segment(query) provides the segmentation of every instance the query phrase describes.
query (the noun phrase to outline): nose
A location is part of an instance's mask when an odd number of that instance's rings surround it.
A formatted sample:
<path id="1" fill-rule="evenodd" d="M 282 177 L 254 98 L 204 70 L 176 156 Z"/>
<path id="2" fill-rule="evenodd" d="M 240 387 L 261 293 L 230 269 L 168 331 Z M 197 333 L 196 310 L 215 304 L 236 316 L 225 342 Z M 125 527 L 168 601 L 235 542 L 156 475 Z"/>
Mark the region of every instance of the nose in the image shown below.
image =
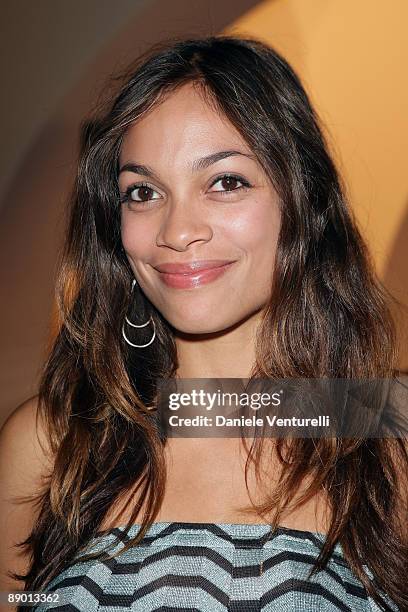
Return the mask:
<path id="1" fill-rule="evenodd" d="M 156 242 L 157 246 L 166 246 L 175 250 L 180 251 L 186 250 L 189 245 L 195 242 L 207 242 L 212 239 L 213 232 L 211 226 L 206 222 L 202 210 L 190 200 L 183 202 L 180 200 L 171 202 L 167 208 L 165 217 L 156 238 Z"/>

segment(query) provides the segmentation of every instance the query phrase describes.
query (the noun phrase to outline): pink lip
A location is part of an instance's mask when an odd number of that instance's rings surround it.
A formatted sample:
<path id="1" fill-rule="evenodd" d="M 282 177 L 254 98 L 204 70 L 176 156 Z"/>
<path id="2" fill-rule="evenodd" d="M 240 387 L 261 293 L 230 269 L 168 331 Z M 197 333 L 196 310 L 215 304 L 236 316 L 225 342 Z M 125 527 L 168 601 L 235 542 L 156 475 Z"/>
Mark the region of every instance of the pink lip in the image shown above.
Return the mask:
<path id="1" fill-rule="evenodd" d="M 167 285 L 174 288 L 190 288 L 203 285 L 214 280 L 223 274 L 235 261 L 210 260 L 205 261 L 197 261 L 186 264 L 171 263 L 161 264 L 154 267 L 159 273 L 160 279 Z"/>

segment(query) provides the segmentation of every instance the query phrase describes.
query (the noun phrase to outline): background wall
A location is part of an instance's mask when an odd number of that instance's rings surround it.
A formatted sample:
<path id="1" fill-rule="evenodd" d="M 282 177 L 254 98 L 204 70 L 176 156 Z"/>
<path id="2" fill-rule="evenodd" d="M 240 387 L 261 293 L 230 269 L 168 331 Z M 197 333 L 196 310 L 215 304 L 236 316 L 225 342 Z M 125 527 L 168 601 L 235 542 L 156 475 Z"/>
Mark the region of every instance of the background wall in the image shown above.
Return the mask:
<path id="1" fill-rule="evenodd" d="M 88 112 L 108 75 L 143 51 L 149 44 L 175 34 L 198 36 L 223 32 L 260 37 L 280 50 L 299 73 L 326 127 L 334 154 L 348 185 L 351 203 L 371 251 L 380 278 L 397 298 L 408 304 L 408 182 L 405 171 L 405 145 L 408 135 L 407 109 L 408 85 L 403 73 L 408 62 L 408 43 L 403 29 L 408 17 L 408 4 L 403 0 L 358 0 L 269 0 L 262 2 L 247 0 L 73 0 L 69 2 L 3 0 L 0 64 L 3 92 L 1 113 L 0 244 L 0 286 L 4 291 L 0 306 L 0 423 L 23 400 L 35 393 L 39 369 L 46 353 L 52 312 L 55 265 L 64 225 L 65 201 L 74 170 L 79 122 Z M 408 370 L 406 319 L 400 313 L 401 368 Z"/>
<path id="2" fill-rule="evenodd" d="M 408 305 L 408 186 L 407 163 L 408 121 L 408 80 L 405 75 L 408 62 L 408 40 L 406 34 L 406 24 L 408 20 L 408 3 L 404 0 L 340 0 L 268 0 L 259 4 L 224 31 L 259 37 L 271 44 L 286 57 L 301 77 L 313 103 L 324 123 L 332 149 L 348 187 L 350 201 L 362 231 L 368 243 L 380 278 L 397 299 Z M 398 323 L 401 354 L 400 367 L 408 371 L 407 313 L 401 310 L 393 312 Z"/>
<path id="3" fill-rule="evenodd" d="M 89 112 L 108 77 L 127 64 L 153 43 L 171 36 L 201 36 L 217 33 L 257 3 L 252 0 L 58 0 L 2 0 L 0 64 L 3 96 L 0 105 L 1 136 L 0 225 L 0 283 L 3 298 L 0 302 L 0 424 L 17 405 L 35 393 L 39 370 L 47 351 L 47 340 L 51 332 L 55 263 L 64 227 L 66 198 L 74 173 L 79 123 Z"/>

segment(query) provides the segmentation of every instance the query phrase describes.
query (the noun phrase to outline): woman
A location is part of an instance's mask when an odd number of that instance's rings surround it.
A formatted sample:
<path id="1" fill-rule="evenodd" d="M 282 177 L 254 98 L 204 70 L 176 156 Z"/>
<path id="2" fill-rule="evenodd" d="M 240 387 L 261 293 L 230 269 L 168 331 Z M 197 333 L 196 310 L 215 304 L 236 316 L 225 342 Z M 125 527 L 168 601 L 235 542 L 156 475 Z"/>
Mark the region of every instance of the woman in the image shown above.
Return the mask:
<path id="1" fill-rule="evenodd" d="M 52 463 L 39 500 L 37 519 L 24 545 L 34 555 L 28 572 L 13 577 L 25 581 L 26 590 L 55 592 L 68 610 L 124 609 L 271 610 L 374 610 L 408 609 L 406 584 L 407 554 L 405 475 L 408 459 L 403 437 L 366 438 L 274 439 L 268 452 L 263 438 L 254 438 L 248 454 L 237 439 L 167 438 L 157 428 L 157 383 L 158 379 L 231 378 L 394 378 L 396 371 L 395 332 L 383 289 L 370 266 L 366 247 L 352 218 L 316 118 L 297 76 L 274 50 L 258 41 L 214 37 L 206 39 L 179 41 L 153 50 L 131 67 L 117 91 L 82 129 L 82 147 L 66 245 L 58 285 L 61 327 L 44 370 L 37 400 Z M 88 556 L 109 549 L 105 561 Z"/>

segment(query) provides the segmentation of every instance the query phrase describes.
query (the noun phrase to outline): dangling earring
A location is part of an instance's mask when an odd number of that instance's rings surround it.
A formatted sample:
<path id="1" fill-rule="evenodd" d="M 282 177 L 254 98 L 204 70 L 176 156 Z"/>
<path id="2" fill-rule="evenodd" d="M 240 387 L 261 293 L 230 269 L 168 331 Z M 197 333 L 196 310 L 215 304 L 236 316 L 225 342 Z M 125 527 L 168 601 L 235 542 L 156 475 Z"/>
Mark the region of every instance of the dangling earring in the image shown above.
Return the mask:
<path id="1" fill-rule="evenodd" d="M 124 330 L 124 323 L 122 326 L 122 334 L 126 342 L 131 346 L 137 348 L 143 348 L 148 346 L 154 341 L 156 334 L 156 330 L 154 321 L 151 316 L 149 318 L 146 323 L 138 325 L 133 323 L 125 315 L 125 321 L 131 326 L 135 328 L 142 328 L 147 326 L 151 322 L 153 326 L 153 335 L 151 339 L 148 343 L 141 345 L 135 344 L 130 341 L 127 337 Z M 131 293 L 133 292 L 134 287 L 136 283 L 136 279 L 133 279 Z"/>

